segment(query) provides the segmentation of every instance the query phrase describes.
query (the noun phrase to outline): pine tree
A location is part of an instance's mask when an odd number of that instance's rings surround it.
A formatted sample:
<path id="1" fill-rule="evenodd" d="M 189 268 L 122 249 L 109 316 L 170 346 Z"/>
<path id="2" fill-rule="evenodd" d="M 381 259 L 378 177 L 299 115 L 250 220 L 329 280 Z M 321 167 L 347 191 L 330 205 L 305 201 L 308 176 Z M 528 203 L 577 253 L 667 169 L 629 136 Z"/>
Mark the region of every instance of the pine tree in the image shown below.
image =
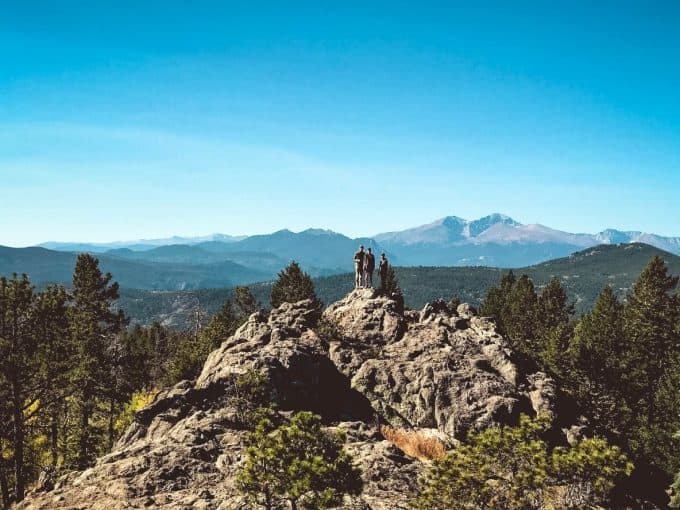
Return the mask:
<path id="1" fill-rule="evenodd" d="M 279 307 L 283 302 L 294 303 L 308 299 L 312 301 L 311 307 L 320 311 L 322 307 L 322 303 L 317 296 L 314 287 L 313 282 L 310 276 L 302 270 L 297 262 L 293 261 L 283 270 L 279 272 L 277 280 L 273 283 L 271 294 L 271 303 L 273 307 Z"/>
<path id="2" fill-rule="evenodd" d="M 511 292 L 516 282 L 516 278 L 513 271 L 511 270 L 504 275 L 498 287 L 494 286 L 490 288 L 480 309 L 480 313 L 485 316 L 493 317 L 495 319 L 498 332 L 502 334 L 506 334 L 505 327 L 505 321 L 508 310 L 508 304 Z"/>
<path id="3" fill-rule="evenodd" d="M 62 425 L 66 397 L 68 392 L 68 382 L 73 366 L 73 346 L 70 341 L 68 333 L 67 307 L 68 295 L 64 287 L 53 285 L 48 287 L 36 296 L 34 311 L 34 330 L 41 347 L 38 359 L 40 365 L 39 372 L 41 380 L 40 396 L 41 404 L 41 410 L 48 415 L 48 433 L 52 467 L 57 467 L 64 452 L 60 452 L 60 439 L 59 435 Z"/>
<path id="4" fill-rule="evenodd" d="M 217 312 L 211 318 L 207 326 L 199 334 L 202 338 L 201 344 L 206 346 L 211 350 L 207 353 L 220 346 L 223 341 L 230 337 L 243 322 L 235 313 L 233 304 L 231 300 L 226 300 Z"/>
<path id="5" fill-rule="evenodd" d="M 87 467 L 97 454 L 103 441 L 103 431 L 96 429 L 92 420 L 100 404 L 113 402 L 117 395 L 117 381 L 111 381 L 113 363 L 110 349 L 113 337 L 120 332 L 125 322 L 123 312 L 113 312 L 114 301 L 119 298 L 118 283 L 111 283 L 112 277 L 110 273 L 102 274 L 97 259 L 88 254 L 80 254 L 77 259 L 73 279 L 73 298 L 72 305 L 69 309 L 69 321 L 71 338 L 76 348 L 76 366 L 73 373 L 72 383 L 79 422 L 76 428 L 77 453 L 72 463 L 81 470 Z M 113 410 L 109 407 L 106 412 L 112 414 Z"/>
<path id="6" fill-rule="evenodd" d="M 570 346 L 573 335 L 573 329 L 574 325 L 571 321 L 574 311 L 574 306 L 568 302 L 567 294 L 558 278 L 552 278 L 548 285 L 543 289 L 536 303 L 536 356 L 542 364 L 543 368 L 563 381 L 569 377 L 573 361 Z"/>
<path id="7" fill-rule="evenodd" d="M 558 278 L 554 277 L 542 291 L 537 301 L 537 309 L 536 313 L 537 317 L 538 327 L 546 333 L 554 328 L 568 324 L 574 313 L 574 308 L 573 304 L 569 303 L 566 291 Z"/>
<path id="8" fill-rule="evenodd" d="M 4 424 L 0 428 L 0 488 L 5 506 L 13 492 L 15 502 L 23 499 L 26 485 L 36 474 L 44 449 L 34 447 L 37 439 L 45 438 L 49 444 L 52 465 L 56 465 L 58 461 L 58 420 L 65 393 L 64 388 L 69 367 L 65 312 L 67 295 L 63 287 L 50 286 L 37 295 L 25 274 L 19 279 L 15 274 L 10 281 L 0 277 L 0 402 L 0 418 Z M 13 471 L 9 477 L 6 460 L 10 451 Z M 49 436 L 42 435 L 45 428 L 49 428 Z"/>
<path id="9" fill-rule="evenodd" d="M 584 315 L 577 326 L 574 335 L 573 350 L 577 372 L 574 378 L 573 391 L 585 410 L 593 419 L 593 424 L 598 433 L 612 437 L 618 437 L 626 425 L 630 411 L 627 407 L 625 397 L 628 393 L 624 382 L 627 370 L 626 363 L 628 345 L 625 337 L 623 319 L 624 308 L 611 287 L 606 285 L 599 296 L 592 311 Z"/>
<path id="10" fill-rule="evenodd" d="M 131 331 L 126 332 L 121 336 L 122 352 L 122 363 L 125 373 L 124 377 L 127 382 L 129 388 L 133 391 L 144 389 L 149 389 L 154 386 L 154 382 L 160 379 L 157 365 L 157 349 L 163 348 L 156 344 L 159 332 L 163 328 L 157 322 L 147 328 L 137 324 Z M 163 353 L 167 356 L 167 350 Z"/>
<path id="11" fill-rule="evenodd" d="M 675 377 L 676 361 L 680 348 L 680 339 L 677 333 L 678 313 L 678 297 L 670 294 L 678 282 L 678 278 L 669 276 L 663 259 L 657 256 L 653 258 L 641 274 L 628 297 L 624 312 L 624 332 L 628 343 L 625 375 L 626 399 L 630 407 L 637 411 L 635 417 L 636 425 L 627 429 L 628 441 L 638 457 L 651 464 L 651 468 L 663 469 L 669 477 L 679 466 L 675 450 L 679 445 L 673 438 L 674 431 L 680 428 L 680 418 L 670 402 L 660 395 L 680 392 L 680 377 Z"/>
<path id="12" fill-rule="evenodd" d="M 677 298 L 669 293 L 677 286 L 678 278 L 669 276 L 665 262 L 656 255 L 640 275 L 628 297 L 624 313 L 625 334 L 629 344 L 630 360 L 628 369 L 635 396 L 643 406 L 651 423 L 656 419 L 653 398 L 666 369 L 669 353 L 680 351 L 680 340 L 677 335 L 677 323 L 678 317 Z"/>
<path id="13" fill-rule="evenodd" d="M 14 494 L 17 502 L 24 498 L 26 482 L 25 462 L 26 432 L 26 420 L 25 411 L 28 405 L 32 404 L 35 396 L 30 389 L 36 385 L 37 366 L 36 361 L 37 342 L 32 327 L 32 309 L 35 297 L 32 287 L 26 275 L 19 277 L 15 273 L 10 280 L 0 277 L 0 381 L 6 385 L 6 409 L 11 426 L 9 431 L 13 453 Z"/>
<path id="14" fill-rule="evenodd" d="M 609 493 L 619 480 L 630 474 L 633 466 L 619 448 L 610 446 L 602 439 L 587 439 L 570 448 L 555 448 L 551 453 L 542 437 L 549 426 L 549 418 L 542 416 L 532 419 L 522 416 L 518 427 L 491 427 L 481 432 L 471 434 L 466 442 L 434 462 L 419 482 L 419 493 L 413 505 L 418 510 L 463 510 L 490 509 L 525 510 L 549 508 L 593 508 L 606 502 Z"/>
<path id="15" fill-rule="evenodd" d="M 520 351 L 535 358 L 540 349 L 536 342 L 537 326 L 536 313 L 537 297 L 533 283 L 525 273 L 514 284 L 508 298 L 502 314 L 503 318 L 503 325 L 506 333 L 513 344 Z"/>
<path id="16" fill-rule="evenodd" d="M 656 422 L 650 427 L 641 429 L 647 453 L 653 460 L 653 464 L 660 467 L 669 477 L 680 470 L 680 458 L 677 454 L 680 450 L 680 405 L 680 352 L 668 353 L 668 362 L 654 397 L 654 408 L 656 412 Z"/>
<path id="17" fill-rule="evenodd" d="M 168 363 L 167 372 L 163 381 L 165 385 L 173 385 L 182 380 L 193 380 L 197 378 L 208 356 L 214 350 L 212 339 L 204 335 L 197 335 L 187 332 L 181 332 L 175 337 L 172 354 Z"/>
<path id="18" fill-rule="evenodd" d="M 245 464 L 237 478 L 238 488 L 247 495 L 250 501 L 268 510 L 276 508 L 286 499 L 292 510 L 300 508 L 321 509 L 337 505 L 342 499 L 343 494 L 359 494 L 363 485 L 358 470 L 353 467 L 351 458 L 343 449 L 344 436 L 338 433 L 331 434 L 322 430 L 320 417 L 308 412 L 300 412 L 295 415 L 289 424 L 274 428 L 272 421 L 264 417 L 249 436 Z"/>
<path id="19" fill-rule="evenodd" d="M 397 296 L 401 296 L 402 293 L 394 268 L 390 265 L 387 270 L 385 281 L 385 285 L 380 289 L 383 294 L 390 297 Z"/>
<path id="20" fill-rule="evenodd" d="M 234 291 L 234 305 L 239 314 L 246 317 L 256 312 L 261 307 L 254 295 L 252 293 L 249 287 L 245 286 L 237 286 Z"/>

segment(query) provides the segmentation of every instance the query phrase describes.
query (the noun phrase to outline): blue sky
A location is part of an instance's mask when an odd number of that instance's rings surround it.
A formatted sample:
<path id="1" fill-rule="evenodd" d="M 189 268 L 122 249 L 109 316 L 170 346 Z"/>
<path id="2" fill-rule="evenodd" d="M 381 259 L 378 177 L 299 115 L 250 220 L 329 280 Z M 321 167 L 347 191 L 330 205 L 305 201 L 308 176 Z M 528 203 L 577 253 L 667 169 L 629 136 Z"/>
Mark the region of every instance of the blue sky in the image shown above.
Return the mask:
<path id="1" fill-rule="evenodd" d="M 0 245 L 22 246 L 49 240 L 100 241 L 214 233 L 249 234 L 320 226 L 356 236 L 409 227 L 452 214 L 472 219 L 498 210 L 526 223 L 538 222 L 563 230 L 596 232 L 610 226 L 680 236 L 680 5 L 676 2 L 546 2 L 383 2 L 342 2 L 340 8 L 317 2 L 43 2 L 4 1 L 0 27 Z"/>

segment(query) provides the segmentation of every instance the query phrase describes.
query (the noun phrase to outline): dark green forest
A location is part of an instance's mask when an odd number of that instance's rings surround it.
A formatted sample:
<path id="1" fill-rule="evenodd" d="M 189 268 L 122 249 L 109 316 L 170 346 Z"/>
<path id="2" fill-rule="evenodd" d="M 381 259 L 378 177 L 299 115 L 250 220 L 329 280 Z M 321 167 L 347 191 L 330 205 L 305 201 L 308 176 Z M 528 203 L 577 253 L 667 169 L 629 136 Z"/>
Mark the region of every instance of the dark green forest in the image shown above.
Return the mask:
<path id="1" fill-rule="evenodd" d="M 528 274 L 539 289 L 548 284 L 553 277 L 559 277 L 578 315 L 592 308 L 603 286 L 609 284 L 620 298 L 625 298 L 635 280 L 652 256 L 661 256 L 674 274 L 680 274 L 680 257 L 644 244 L 604 245 L 579 252 L 567 257 L 524 268 L 515 269 L 515 274 Z M 477 306 L 481 304 L 489 288 L 498 284 L 507 270 L 487 267 L 394 267 L 403 292 L 406 306 L 416 309 L 438 298 L 448 299 L 453 296 Z M 184 291 L 149 291 L 121 288 L 119 304 L 135 323 L 148 324 L 158 321 L 177 329 L 189 328 L 198 318 L 204 321 L 221 306 L 224 301 L 233 297 L 233 290 L 225 288 Z M 313 278 L 317 295 L 326 305 L 336 301 L 352 290 L 353 276 L 349 274 Z M 259 302 L 268 306 L 271 282 L 248 284 Z"/>

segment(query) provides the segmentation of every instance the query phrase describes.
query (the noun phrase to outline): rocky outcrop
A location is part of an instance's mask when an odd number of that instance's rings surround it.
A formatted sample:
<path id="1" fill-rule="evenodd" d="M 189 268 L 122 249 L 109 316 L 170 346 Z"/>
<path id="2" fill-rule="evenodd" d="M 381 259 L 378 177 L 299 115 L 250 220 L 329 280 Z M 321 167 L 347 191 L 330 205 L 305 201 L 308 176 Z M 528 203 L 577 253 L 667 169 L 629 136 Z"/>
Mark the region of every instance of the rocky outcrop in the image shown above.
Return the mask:
<path id="1" fill-rule="evenodd" d="M 492 320 L 476 316 L 473 308 L 465 304 L 452 311 L 444 301 L 427 304 L 419 314 L 408 314 L 407 318 L 395 316 L 388 300 L 378 296 L 371 290 L 357 290 L 327 309 L 323 316 L 325 320 L 336 326 L 338 334 L 330 348 L 330 358 L 351 381 L 351 386 L 367 398 L 382 418 L 400 426 L 438 429 L 452 436 L 463 437 L 470 429 L 479 430 L 491 425 L 515 422 L 521 412 L 530 413 L 550 410 L 554 391 L 553 382 L 543 374 L 522 375 L 512 359 L 507 343 L 496 331 Z"/>
<path id="2" fill-rule="evenodd" d="M 252 369 L 267 375 L 273 398 L 284 415 L 297 410 L 312 410 L 324 416 L 329 428 L 341 428 L 347 432 L 347 447 L 361 469 L 365 484 L 363 495 L 346 499 L 343 508 L 373 510 L 406 509 L 424 464 L 409 457 L 381 437 L 377 424 L 428 429 L 452 441 L 469 430 L 515 421 L 521 412 L 554 411 L 554 383 L 542 373 L 526 374 L 515 363 L 504 339 L 496 332 L 493 321 L 476 316 L 473 308 L 462 305 L 453 311 L 442 300 L 428 305 L 420 312 L 401 312 L 397 303 L 370 290 L 357 290 L 327 308 L 319 327 L 315 324 L 317 311 L 307 302 L 283 305 L 269 313 L 254 313 L 240 329 L 209 356 L 196 382 L 185 381 L 161 392 L 149 406 L 140 412 L 110 454 L 100 459 L 92 468 L 43 484 L 43 492 L 34 492 L 19 506 L 25 509 L 69 508 L 73 509 L 174 508 L 236 509 L 246 507 L 233 481 L 244 459 L 244 431 L 227 397 L 236 377 Z"/>

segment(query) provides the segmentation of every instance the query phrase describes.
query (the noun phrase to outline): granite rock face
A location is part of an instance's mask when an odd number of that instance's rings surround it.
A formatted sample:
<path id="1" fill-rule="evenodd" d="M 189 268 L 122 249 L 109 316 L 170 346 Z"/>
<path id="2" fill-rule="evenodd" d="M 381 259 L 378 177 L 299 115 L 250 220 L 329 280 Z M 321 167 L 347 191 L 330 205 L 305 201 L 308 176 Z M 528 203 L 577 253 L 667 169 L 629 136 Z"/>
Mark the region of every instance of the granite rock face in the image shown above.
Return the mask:
<path id="1" fill-rule="evenodd" d="M 443 300 L 428 304 L 418 314 L 410 313 L 405 317 L 395 316 L 390 301 L 376 296 L 372 290 L 357 290 L 327 309 L 323 318 L 337 327 L 337 340 L 331 342 L 330 357 L 338 367 L 350 380 L 353 388 L 366 397 L 382 418 L 394 424 L 406 427 L 435 428 L 451 436 L 462 437 L 470 430 L 479 430 L 495 424 L 514 423 L 522 412 L 531 414 L 551 410 L 555 391 L 553 381 L 541 373 L 523 374 L 514 362 L 507 343 L 496 331 L 492 320 L 476 316 L 473 308 L 463 304 L 453 311 Z"/>
<path id="2" fill-rule="evenodd" d="M 322 415 L 330 429 L 345 429 L 348 449 L 361 469 L 365 485 L 363 495 L 346 499 L 342 508 L 369 510 L 406 509 L 424 465 L 400 451 L 380 435 L 378 423 L 432 430 L 454 442 L 468 431 L 515 421 L 521 412 L 554 411 L 555 384 L 542 373 L 525 373 L 516 365 L 504 339 L 496 333 L 493 321 L 476 316 L 473 308 L 463 305 L 452 311 L 442 300 L 429 304 L 420 312 L 401 312 L 396 302 L 367 289 L 357 290 L 327 308 L 319 326 L 310 302 L 287 303 L 269 313 L 254 313 L 240 329 L 209 356 L 198 379 L 163 390 L 148 407 L 141 411 L 110 453 L 86 471 L 62 476 L 30 494 L 18 509 L 91 509 L 156 508 L 237 509 L 248 508 L 235 486 L 235 476 L 244 461 L 244 440 L 246 433 L 227 397 L 236 377 L 253 369 L 265 374 L 273 391 L 272 395 L 284 417 L 297 410 L 312 410 Z"/>

